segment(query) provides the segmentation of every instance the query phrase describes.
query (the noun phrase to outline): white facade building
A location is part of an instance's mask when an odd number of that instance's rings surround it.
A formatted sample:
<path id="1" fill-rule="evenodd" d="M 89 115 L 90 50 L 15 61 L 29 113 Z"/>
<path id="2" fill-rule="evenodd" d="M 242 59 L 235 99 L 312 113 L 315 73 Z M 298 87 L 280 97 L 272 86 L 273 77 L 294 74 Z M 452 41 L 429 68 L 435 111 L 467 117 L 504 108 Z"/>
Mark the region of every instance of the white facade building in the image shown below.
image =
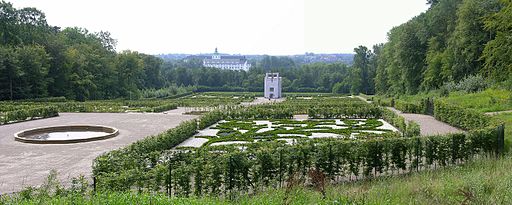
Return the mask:
<path id="1" fill-rule="evenodd" d="M 264 97 L 268 99 L 277 99 L 282 97 L 282 79 L 279 75 L 279 73 L 266 73 L 264 81 Z"/>
<path id="2" fill-rule="evenodd" d="M 206 57 L 208 58 L 203 59 L 203 66 L 206 67 L 210 67 L 223 69 L 234 70 L 243 70 L 248 71 L 251 66 L 251 65 L 244 56 L 221 56 L 218 52 L 216 47 L 214 54 L 210 57 L 212 58 Z"/>

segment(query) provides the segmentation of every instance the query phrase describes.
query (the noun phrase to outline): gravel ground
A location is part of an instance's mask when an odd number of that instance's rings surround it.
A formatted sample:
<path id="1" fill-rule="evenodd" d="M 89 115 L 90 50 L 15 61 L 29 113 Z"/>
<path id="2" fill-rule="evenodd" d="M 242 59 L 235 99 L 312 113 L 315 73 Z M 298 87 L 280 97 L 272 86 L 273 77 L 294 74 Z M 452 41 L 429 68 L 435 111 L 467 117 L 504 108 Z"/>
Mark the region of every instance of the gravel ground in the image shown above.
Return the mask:
<path id="1" fill-rule="evenodd" d="M 92 171 L 91 165 L 94 158 L 102 153 L 125 146 L 147 136 L 157 134 L 174 127 L 184 121 L 199 117 L 190 115 L 182 115 L 184 108 L 180 108 L 166 112 L 168 114 L 158 113 L 60 113 L 59 117 L 50 118 L 0 126 L 0 194 L 15 192 L 27 186 L 36 186 L 42 184 L 52 168 L 57 171 L 59 179 L 66 184 L 73 177 L 81 175 L 90 176 Z M 17 132 L 26 129 L 45 126 L 68 125 L 75 124 L 93 124 L 111 126 L 119 129 L 120 135 L 106 140 L 72 144 L 56 144 L 52 145 L 30 144 L 15 141 L 13 135 Z"/>
<path id="2" fill-rule="evenodd" d="M 386 107 L 389 109 L 402 116 L 408 121 L 413 121 L 419 124 L 420 125 L 421 133 L 422 136 L 427 136 L 441 134 L 454 133 L 458 133 L 463 132 L 463 131 L 448 124 L 440 121 L 431 116 L 428 115 L 418 114 L 402 113 L 402 112 L 396 109 L 391 107 Z"/>
<path id="3" fill-rule="evenodd" d="M 250 102 L 243 102 L 240 104 L 246 106 L 255 105 L 271 103 L 275 103 L 282 102 L 286 99 L 285 98 L 273 99 L 267 99 L 263 97 L 257 97 L 254 101 Z"/>
<path id="4" fill-rule="evenodd" d="M 436 119 L 432 116 L 420 114 L 403 113 L 399 110 L 392 107 L 387 107 L 387 109 L 391 110 L 403 117 L 408 121 L 413 121 L 419 124 L 422 137 L 423 136 L 428 136 L 442 134 L 455 133 L 459 133 L 464 131 L 445 123 L 440 121 Z M 368 103 L 373 103 L 360 96 L 355 96 L 358 98 Z"/>

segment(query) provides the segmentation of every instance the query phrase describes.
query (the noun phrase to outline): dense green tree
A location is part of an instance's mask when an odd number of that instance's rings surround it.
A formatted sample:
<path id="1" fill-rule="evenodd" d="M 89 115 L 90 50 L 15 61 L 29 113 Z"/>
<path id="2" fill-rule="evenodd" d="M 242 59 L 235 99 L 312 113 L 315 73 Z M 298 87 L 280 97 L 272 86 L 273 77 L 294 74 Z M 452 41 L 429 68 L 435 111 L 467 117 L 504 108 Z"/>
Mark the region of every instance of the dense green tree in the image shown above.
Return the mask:
<path id="1" fill-rule="evenodd" d="M 448 53 L 451 54 L 451 65 L 448 65 L 450 74 L 450 80 L 459 81 L 467 76 L 476 74 L 481 68 L 483 63 L 480 60 L 485 44 L 494 37 L 491 32 L 485 31 L 482 19 L 491 13 L 497 10 L 499 5 L 497 0 L 489 0 L 485 1 L 479 0 L 463 0 L 457 12 L 457 25 L 450 39 L 450 42 L 448 48 Z"/>
<path id="2" fill-rule="evenodd" d="M 128 96 L 130 99 L 139 97 L 139 88 L 143 87 L 142 83 L 144 71 L 144 61 L 140 57 L 139 52 L 127 51 L 123 51 L 117 55 L 116 60 L 116 68 L 118 75 L 118 85 L 120 85 L 120 94 L 124 96 Z"/>
<path id="3" fill-rule="evenodd" d="M 162 71 L 163 60 L 160 58 L 150 55 L 141 54 L 142 59 L 143 57 L 144 73 L 144 88 L 161 88 L 164 84 L 162 75 L 161 71 Z"/>
<path id="4" fill-rule="evenodd" d="M 13 49 L 5 47 L 0 46 L 0 100 L 5 100 L 7 99 L 12 100 L 17 98 L 18 93 L 17 88 L 21 87 L 19 79 L 22 74 L 22 72 L 17 61 L 16 53 Z"/>
<path id="5" fill-rule="evenodd" d="M 489 17 L 485 22 L 485 26 L 486 30 L 496 35 L 494 39 L 490 40 L 485 46 L 482 57 L 484 61 L 483 72 L 497 81 L 503 81 L 512 79 L 512 29 L 512 0 L 500 0 L 503 8 L 498 12 Z"/>
<path id="6" fill-rule="evenodd" d="M 49 80 L 48 74 L 49 66 L 49 56 L 45 51 L 43 47 L 39 46 L 29 46 L 16 47 L 16 54 L 18 58 L 18 66 L 21 70 L 20 82 L 22 86 L 20 87 L 19 94 L 21 98 L 32 98 L 47 97 L 48 95 L 47 88 Z"/>
<path id="7" fill-rule="evenodd" d="M 351 76 L 354 77 L 359 78 L 358 81 L 360 83 L 352 85 L 352 90 L 357 90 L 357 92 L 362 92 L 366 94 L 368 94 L 372 93 L 372 87 L 374 87 L 369 84 L 373 84 L 372 80 L 370 80 L 370 75 L 371 71 L 369 71 L 370 67 L 370 59 L 371 51 L 369 51 L 367 47 L 363 46 L 358 47 L 354 49 L 355 54 L 353 63 L 353 67 L 359 71 L 353 71 L 356 73 L 360 73 L 360 76 Z"/>

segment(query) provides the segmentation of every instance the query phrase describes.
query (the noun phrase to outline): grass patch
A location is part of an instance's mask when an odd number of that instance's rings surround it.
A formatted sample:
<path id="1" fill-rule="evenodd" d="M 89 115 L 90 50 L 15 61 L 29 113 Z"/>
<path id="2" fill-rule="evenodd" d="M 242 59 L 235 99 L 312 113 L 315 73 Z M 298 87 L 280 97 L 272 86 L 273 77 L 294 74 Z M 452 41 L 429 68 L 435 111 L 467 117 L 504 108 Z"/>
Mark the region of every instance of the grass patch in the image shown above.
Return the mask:
<path id="1" fill-rule="evenodd" d="M 482 112 L 491 112 L 508 110 L 512 110 L 512 92 L 505 90 L 499 90 L 489 89 L 481 92 L 468 94 L 459 92 L 450 93 L 449 97 L 445 98 L 445 101 L 451 104 L 455 104 L 466 108 L 470 108 L 475 109 Z"/>

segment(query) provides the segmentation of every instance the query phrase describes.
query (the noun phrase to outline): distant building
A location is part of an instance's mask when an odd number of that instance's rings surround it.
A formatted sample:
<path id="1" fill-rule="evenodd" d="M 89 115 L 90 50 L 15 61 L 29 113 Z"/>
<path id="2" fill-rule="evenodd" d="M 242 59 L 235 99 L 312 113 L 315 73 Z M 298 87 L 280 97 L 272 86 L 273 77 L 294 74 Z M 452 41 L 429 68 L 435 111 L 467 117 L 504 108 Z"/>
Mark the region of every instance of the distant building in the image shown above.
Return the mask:
<path id="1" fill-rule="evenodd" d="M 223 69 L 234 70 L 243 70 L 248 71 L 251 66 L 251 65 L 247 60 L 245 56 L 238 56 L 232 55 L 234 56 L 227 55 L 221 56 L 218 52 L 217 48 L 215 48 L 215 52 L 211 57 L 207 57 L 203 59 L 203 66 L 206 67 L 210 67 Z"/>
<path id="2" fill-rule="evenodd" d="M 266 73 L 264 81 L 264 97 L 270 99 L 277 99 L 282 97 L 282 92 L 281 94 L 282 88 L 282 80 L 278 73 Z"/>

